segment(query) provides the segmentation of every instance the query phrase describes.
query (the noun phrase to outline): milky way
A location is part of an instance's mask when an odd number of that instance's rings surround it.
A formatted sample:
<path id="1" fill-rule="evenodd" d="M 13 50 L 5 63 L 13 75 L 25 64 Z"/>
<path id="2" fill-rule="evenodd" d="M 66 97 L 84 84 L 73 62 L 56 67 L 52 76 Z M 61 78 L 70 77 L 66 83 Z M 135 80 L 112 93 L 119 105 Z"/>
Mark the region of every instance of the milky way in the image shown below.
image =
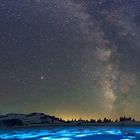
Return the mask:
<path id="1" fill-rule="evenodd" d="M 135 100 L 132 99 L 138 94 L 134 92 L 133 89 L 139 82 L 134 71 L 133 63 L 137 63 L 134 61 L 138 61 L 139 57 L 137 53 L 140 43 L 138 40 L 139 33 L 139 29 L 137 25 L 134 21 L 134 18 L 136 18 L 136 14 L 140 9 L 134 4 L 138 4 L 138 1 L 122 1 L 127 5 L 123 6 L 121 5 L 121 1 L 93 1 L 95 2 L 80 1 L 79 6 L 81 9 L 79 10 L 81 14 L 80 16 L 83 20 L 82 24 L 84 24 L 83 30 L 86 37 L 90 41 L 94 48 L 96 53 L 97 53 L 97 57 L 96 61 L 98 60 L 101 65 L 98 71 L 102 71 L 100 75 L 101 76 L 100 81 L 102 88 L 102 94 L 104 94 L 104 100 L 105 104 L 104 105 L 107 110 L 108 108 L 108 113 L 114 113 L 119 115 L 127 112 L 127 108 L 131 108 L 132 112 L 133 112 L 135 104 Z M 88 5 L 85 9 L 85 4 L 92 6 L 97 9 L 96 13 L 92 13 L 89 9 Z M 129 66 L 130 68 L 125 68 L 125 70 L 121 70 L 122 66 L 125 67 L 125 63 L 128 63 L 132 59 L 136 59 L 130 63 Z M 132 58 L 130 50 L 132 50 L 136 58 Z M 125 52 L 119 52 L 119 50 L 122 46 L 122 51 L 125 50 Z M 127 62 L 123 61 L 127 57 Z M 116 104 L 122 104 L 119 106 Z"/>
<path id="2" fill-rule="evenodd" d="M 140 12 L 140 4 L 139 0 L 64 0 L 9 0 L 5 0 L 0 2 L 0 33 L 0 85 L 1 107 L 0 105 L 1 114 L 11 112 L 23 113 L 34 112 L 43 112 L 47 114 L 54 115 L 66 118 L 77 118 L 81 117 L 86 118 L 90 118 L 107 117 L 116 118 L 122 115 L 131 116 L 140 119 L 139 103 L 140 95 L 140 89 L 139 85 L 140 81 L 140 40 L 139 42 L 140 34 L 139 20 Z"/>

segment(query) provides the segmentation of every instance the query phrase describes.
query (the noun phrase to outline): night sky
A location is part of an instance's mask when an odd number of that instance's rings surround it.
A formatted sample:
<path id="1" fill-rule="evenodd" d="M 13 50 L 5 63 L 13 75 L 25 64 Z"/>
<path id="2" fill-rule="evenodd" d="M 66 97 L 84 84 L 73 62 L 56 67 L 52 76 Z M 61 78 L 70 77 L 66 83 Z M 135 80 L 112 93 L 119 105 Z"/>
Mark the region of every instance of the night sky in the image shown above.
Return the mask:
<path id="1" fill-rule="evenodd" d="M 130 116 L 140 120 L 140 33 L 140 0 L 0 0 L 0 114 L 13 113 L 21 113 L 42 112 L 46 114 L 53 115 L 66 119 L 83 117 L 84 119 L 104 117 L 117 118 L 123 115 Z"/>

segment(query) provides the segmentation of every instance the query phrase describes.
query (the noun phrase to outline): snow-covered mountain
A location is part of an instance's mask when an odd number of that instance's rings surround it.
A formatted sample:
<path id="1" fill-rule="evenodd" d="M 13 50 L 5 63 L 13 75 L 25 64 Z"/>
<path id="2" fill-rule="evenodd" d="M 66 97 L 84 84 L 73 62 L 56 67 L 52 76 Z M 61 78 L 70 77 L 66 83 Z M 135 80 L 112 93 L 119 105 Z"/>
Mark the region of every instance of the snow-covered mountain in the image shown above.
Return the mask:
<path id="1" fill-rule="evenodd" d="M 62 124 L 65 122 L 60 119 L 52 116 L 46 115 L 42 113 L 32 113 L 30 114 L 13 114 L 1 115 L 0 118 L 0 127 L 6 127 L 21 126 L 28 126 L 43 125 L 61 124 Z"/>

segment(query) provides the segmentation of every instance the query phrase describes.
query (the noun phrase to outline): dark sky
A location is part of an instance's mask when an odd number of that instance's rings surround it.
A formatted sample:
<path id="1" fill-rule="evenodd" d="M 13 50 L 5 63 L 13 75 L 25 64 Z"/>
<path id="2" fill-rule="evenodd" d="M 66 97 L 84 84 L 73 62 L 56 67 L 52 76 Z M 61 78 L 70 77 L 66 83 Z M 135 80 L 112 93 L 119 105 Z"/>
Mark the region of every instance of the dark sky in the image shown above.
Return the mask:
<path id="1" fill-rule="evenodd" d="M 21 113 L 40 112 L 65 118 L 77 118 L 82 117 L 86 119 L 92 118 L 107 117 L 116 118 L 122 115 L 131 116 L 140 120 L 140 112 L 139 108 L 140 104 L 140 22 L 140 0 L 0 0 L 0 114 L 12 113 Z"/>

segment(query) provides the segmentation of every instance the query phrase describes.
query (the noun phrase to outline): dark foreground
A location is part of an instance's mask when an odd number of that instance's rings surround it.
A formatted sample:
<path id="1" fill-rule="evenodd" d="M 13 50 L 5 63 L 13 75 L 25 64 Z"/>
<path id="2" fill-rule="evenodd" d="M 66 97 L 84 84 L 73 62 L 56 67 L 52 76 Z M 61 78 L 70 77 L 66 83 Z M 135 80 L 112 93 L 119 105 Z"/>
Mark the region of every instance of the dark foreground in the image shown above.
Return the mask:
<path id="1" fill-rule="evenodd" d="M 38 128 L 32 128 L 24 129 L 6 130 L 1 130 L 0 133 L 0 139 L 3 140 L 140 140 L 140 127 L 95 127 L 91 126 L 93 127 L 58 127 Z"/>

